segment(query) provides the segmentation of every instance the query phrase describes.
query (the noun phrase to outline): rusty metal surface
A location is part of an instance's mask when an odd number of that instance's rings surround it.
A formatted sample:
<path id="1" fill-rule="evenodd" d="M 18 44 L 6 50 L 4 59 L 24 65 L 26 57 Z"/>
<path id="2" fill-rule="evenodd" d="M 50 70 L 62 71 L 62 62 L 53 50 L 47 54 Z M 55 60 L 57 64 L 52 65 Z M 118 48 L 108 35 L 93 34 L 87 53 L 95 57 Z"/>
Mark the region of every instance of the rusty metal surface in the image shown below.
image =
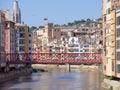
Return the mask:
<path id="1" fill-rule="evenodd" d="M 63 64 L 67 63 L 72 64 L 98 64 L 102 63 L 102 57 L 100 53 L 7 53 L 6 55 L 6 59 L 9 63 L 14 64 L 22 64 L 26 63 L 35 64 Z"/>

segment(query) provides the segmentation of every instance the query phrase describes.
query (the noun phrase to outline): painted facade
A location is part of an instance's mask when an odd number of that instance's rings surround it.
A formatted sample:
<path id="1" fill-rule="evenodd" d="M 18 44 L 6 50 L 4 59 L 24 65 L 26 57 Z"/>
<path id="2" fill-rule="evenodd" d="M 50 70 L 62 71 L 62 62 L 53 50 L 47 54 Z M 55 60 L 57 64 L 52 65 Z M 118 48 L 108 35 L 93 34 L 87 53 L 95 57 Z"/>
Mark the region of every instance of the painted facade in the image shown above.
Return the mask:
<path id="1" fill-rule="evenodd" d="M 5 55 L 5 13 L 4 15 L 3 11 L 0 11 L 0 67 L 3 68 L 4 68 L 6 64 Z"/>
<path id="2" fill-rule="evenodd" d="M 103 55 L 103 73 L 108 76 L 112 76 L 115 77 L 120 78 L 120 70 L 119 55 L 120 57 L 119 52 L 119 22 L 118 24 L 119 20 L 119 9 L 120 1 L 118 0 L 103 0 L 103 48 L 104 46 Z"/>
<path id="3" fill-rule="evenodd" d="M 31 46 L 32 40 L 31 41 L 32 37 L 31 35 L 33 34 L 30 34 L 29 27 L 27 25 L 21 24 L 15 24 L 16 30 L 16 40 L 17 46 L 16 44 L 16 49 L 18 53 L 31 53 L 32 47 L 31 48 L 32 44 Z"/>

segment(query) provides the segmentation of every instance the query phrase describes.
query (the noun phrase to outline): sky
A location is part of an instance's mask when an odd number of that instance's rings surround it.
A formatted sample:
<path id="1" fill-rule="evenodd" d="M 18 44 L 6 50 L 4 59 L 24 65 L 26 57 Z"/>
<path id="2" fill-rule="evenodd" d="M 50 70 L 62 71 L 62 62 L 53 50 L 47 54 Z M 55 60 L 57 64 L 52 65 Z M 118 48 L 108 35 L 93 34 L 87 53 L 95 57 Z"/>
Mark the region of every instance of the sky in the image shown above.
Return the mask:
<path id="1" fill-rule="evenodd" d="M 40 27 L 38 26 L 43 25 L 48 22 L 51 22 L 55 24 L 61 24 L 59 25 L 66 24 L 69 22 L 73 22 L 75 20 L 88 19 L 86 18 L 94 19 L 101 18 L 102 16 L 102 0 L 18 0 L 19 6 L 21 10 L 21 17 L 23 22 L 24 20 L 24 23 L 31 27 L 31 26 L 35 26 Z M 0 10 L 10 10 L 12 15 L 13 4 L 14 0 L 0 0 Z M 46 21 L 43 19 L 46 17 L 48 17 L 48 20 Z"/>

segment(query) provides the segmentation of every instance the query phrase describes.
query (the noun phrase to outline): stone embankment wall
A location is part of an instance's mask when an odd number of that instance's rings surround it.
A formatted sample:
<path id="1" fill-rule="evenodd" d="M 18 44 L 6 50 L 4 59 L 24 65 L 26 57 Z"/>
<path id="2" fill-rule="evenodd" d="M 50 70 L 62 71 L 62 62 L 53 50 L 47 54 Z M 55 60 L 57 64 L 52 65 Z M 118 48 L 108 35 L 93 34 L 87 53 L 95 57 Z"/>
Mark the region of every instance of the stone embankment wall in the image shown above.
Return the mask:
<path id="1" fill-rule="evenodd" d="M 59 69 L 66 69 L 66 65 L 62 65 L 48 64 L 44 64 L 46 65 L 40 64 L 34 64 L 33 63 L 32 68 L 39 69 L 45 69 L 46 70 L 58 68 Z M 70 68 L 73 69 L 85 69 L 96 70 L 100 69 L 99 70 L 101 69 L 102 70 L 100 67 L 102 66 L 92 65 L 70 65 Z"/>
<path id="2" fill-rule="evenodd" d="M 106 79 L 106 77 L 103 81 L 102 86 L 107 89 L 110 89 L 108 88 L 113 87 L 113 90 L 120 90 L 120 81 L 112 80 Z"/>
<path id="3" fill-rule="evenodd" d="M 31 74 L 32 70 L 32 68 L 28 68 L 20 70 L 15 70 L 8 72 L 4 73 L 0 73 L 0 83 L 3 82 L 14 79 L 22 75 L 26 75 Z"/>

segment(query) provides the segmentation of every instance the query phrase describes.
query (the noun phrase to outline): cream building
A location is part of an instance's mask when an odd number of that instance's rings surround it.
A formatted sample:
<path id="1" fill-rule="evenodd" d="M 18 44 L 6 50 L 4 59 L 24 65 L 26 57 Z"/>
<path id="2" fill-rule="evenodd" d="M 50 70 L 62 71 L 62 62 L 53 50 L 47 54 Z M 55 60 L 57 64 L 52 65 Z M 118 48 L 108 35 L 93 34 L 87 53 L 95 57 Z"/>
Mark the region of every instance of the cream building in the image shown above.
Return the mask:
<path id="1" fill-rule="evenodd" d="M 45 52 L 43 53 L 48 52 L 52 52 L 52 47 L 54 50 L 54 47 L 60 45 L 60 42 L 61 32 L 59 28 L 55 28 L 53 25 L 53 23 L 48 23 L 44 26 L 46 27 L 42 29 L 40 29 L 34 32 L 35 34 L 36 32 L 37 38 L 36 42 L 35 40 L 36 44 L 37 45 L 33 45 L 37 48 L 39 48 L 39 52 Z M 58 47 L 56 48 L 59 53 L 58 49 Z"/>

